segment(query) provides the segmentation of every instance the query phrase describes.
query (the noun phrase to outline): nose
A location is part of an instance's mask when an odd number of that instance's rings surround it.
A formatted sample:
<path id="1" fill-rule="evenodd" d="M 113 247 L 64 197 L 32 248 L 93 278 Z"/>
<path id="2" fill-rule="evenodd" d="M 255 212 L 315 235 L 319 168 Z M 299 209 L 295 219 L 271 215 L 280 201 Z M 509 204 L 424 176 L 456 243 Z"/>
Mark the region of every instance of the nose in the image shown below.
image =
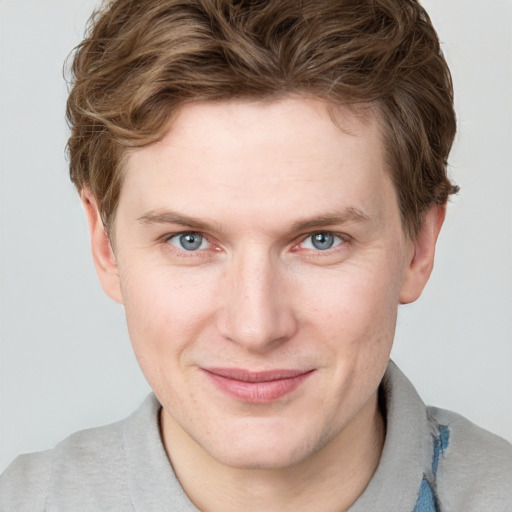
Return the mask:
<path id="1" fill-rule="evenodd" d="M 222 305 L 218 313 L 218 329 L 222 336 L 252 352 L 264 353 L 283 343 L 294 335 L 297 329 L 297 321 L 292 304 L 293 297 L 285 276 L 286 270 L 280 262 L 265 254 L 257 254 L 257 251 L 247 251 L 231 261 L 225 275 L 220 292 L 223 296 Z"/>

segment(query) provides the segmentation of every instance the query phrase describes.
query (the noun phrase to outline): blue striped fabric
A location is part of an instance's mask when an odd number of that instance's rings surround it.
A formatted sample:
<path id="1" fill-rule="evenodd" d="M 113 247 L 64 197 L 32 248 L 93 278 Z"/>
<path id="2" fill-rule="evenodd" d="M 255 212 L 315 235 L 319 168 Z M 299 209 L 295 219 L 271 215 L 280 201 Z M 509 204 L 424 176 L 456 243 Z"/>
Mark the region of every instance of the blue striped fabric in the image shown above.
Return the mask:
<path id="1" fill-rule="evenodd" d="M 420 488 L 420 493 L 415 507 L 414 512 L 439 512 L 437 505 L 437 501 L 434 493 L 429 483 L 424 476 Z"/>
<path id="2" fill-rule="evenodd" d="M 425 475 L 421 482 L 419 495 L 413 512 L 441 512 L 439 508 L 436 496 L 431 484 L 427 479 Z M 440 425 L 438 429 L 438 436 L 434 437 L 433 448 L 432 473 L 434 480 L 437 476 L 437 471 L 440 457 L 449 444 L 449 437 L 450 433 L 448 427 Z"/>

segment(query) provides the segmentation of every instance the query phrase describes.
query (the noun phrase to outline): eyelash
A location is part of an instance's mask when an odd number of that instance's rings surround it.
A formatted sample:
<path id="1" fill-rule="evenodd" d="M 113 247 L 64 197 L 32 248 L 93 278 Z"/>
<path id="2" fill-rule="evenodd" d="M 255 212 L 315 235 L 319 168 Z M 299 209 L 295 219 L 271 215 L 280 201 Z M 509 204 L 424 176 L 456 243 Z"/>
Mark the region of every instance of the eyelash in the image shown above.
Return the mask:
<path id="1" fill-rule="evenodd" d="M 175 251 L 177 251 L 177 255 L 181 257 L 208 257 L 211 250 L 216 252 L 221 250 L 215 242 L 209 237 L 203 233 L 196 231 L 179 231 L 181 232 L 169 233 L 162 237 L 162 242 L 167 246 L 172 246 Z M 331 248 L 323 250 L 319 249 L 303 249 L 309 252 L 309 257 L 322 257 L 332 255 L 335 251 L 340 250 L 350 241 L 350 237 L 343 233 L 339 233 L 325 230 L 327 231 L 316 231 L 301 235 L 297 238 L 298 242 L 293 242 L 290 252 L 296 252 L 301 249 L 300 245 L 313 236 L 321 234 L 331 235 L 339 239 L 340 243 Z M 170 242 L 173 238 L 188 234 L 198 235 L 208 242 L 212 246 L 207 248 L 189 251 L 180 248 Z"/>
<path id="2" fill-rule="evenodd" d="M 333 240 L 333 244 L 337 244 L 322 250 L 318 248 L 305 248 L 305 250 L 311 251 L 311 255 L 319 256 L 333 254 L 334 251 L 347 242 L 347 236 L 343 234 L 329 231 L 314 231 L 316 232 L 309 233 L 305 236 L 301 237 L 301 241 L 292 248 L 292 250 L 297 247 L 297 248 L 306 241 L 311 240 L 310 245 L 314 246 L 313 237 L 320 235 L 324 235 L 331 236 L 338 239 L 340 243 L 336 243 L 336 240 Z"/>
<path id="3" fill-rule="evenodd" d="M 174 250 L 179 257 L 208 257 L 211 250 L 218 251 L 220 250 L 216 244 L 206 235 L 200 232 L 187 230 L 173 233 L 169 233 L 162 237 L 162 241 L 165 245 L 168 248 L 172 247 L 171 251 Z M 201 237 L 209 243 L 212 246 L 207 248 L 193 251 L 188 251 L 180 248 L 171 243 L 171 239 L 188 234 L 197 235 Z"/>

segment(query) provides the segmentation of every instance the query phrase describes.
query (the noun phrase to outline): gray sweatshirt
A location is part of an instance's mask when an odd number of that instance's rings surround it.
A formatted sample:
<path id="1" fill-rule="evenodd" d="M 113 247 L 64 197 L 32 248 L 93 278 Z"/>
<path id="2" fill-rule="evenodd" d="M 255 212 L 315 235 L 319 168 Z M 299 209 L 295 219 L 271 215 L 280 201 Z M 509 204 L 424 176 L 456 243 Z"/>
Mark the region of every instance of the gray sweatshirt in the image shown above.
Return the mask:
<path id="1" fill-rule="evenodd" d="M 351 508 L 349 512 L 499 512 L 512 511 L 512 446 L 504 440 L 479 428 L 455 413 L 425 406 L 411 384 L 391 361 L 381 386 L 381 396 L 386 418 L 386 439 L 379 465 L 366 489 Z M 17 457 L 0 478 L 0 512 L 85 511 L 197 512 L 178 482 L 164 449 L 159 431 L 159 417 L 160 405 L 154 395 L 150 395 L 138 410 L 125 420 L 106 426 L 75 433 L 51 450 Z"/>

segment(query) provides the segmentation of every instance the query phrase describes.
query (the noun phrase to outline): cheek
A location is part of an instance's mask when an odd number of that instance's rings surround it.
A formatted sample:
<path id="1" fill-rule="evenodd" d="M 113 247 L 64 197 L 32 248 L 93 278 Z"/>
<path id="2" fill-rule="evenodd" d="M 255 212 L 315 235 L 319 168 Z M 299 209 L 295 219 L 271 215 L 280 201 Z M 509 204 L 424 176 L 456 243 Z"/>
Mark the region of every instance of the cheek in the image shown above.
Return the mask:
<path id="1" fill-rule="evenodd" d="M 167 365 L 177 362 L 190 343 L 199 336 L 199 332 L 207 325 L 212 313 L 211 301 L 212 287 L 209 280 L 202 276 L 173 269 L 155 266 L 149 271 L 140 271 L 140 269 L 132 268 L 120 273 L 128 328 L 133 347 L 141 367 L 152 365 L 159 367 L 163 362 Z"/>
<path id="2" fill-rule="evenodd" d="M 390 345 L 394 334 L 401 280 L 400 260 L 398 256 L 386 258 L 373 258 L 369 260 L 362 259 L 356 262 L 347 262 L 343 268 L 330 270 L 322 269 L 312 273 L 302 282 L 302 293 L 310 321 L 319 330 L 323 331 L 332 343 L 344 345 L 344 350 L 353 350 L 359 352 L 364 345 L 370 345 L 373 350 L 376 344 Z"/>

